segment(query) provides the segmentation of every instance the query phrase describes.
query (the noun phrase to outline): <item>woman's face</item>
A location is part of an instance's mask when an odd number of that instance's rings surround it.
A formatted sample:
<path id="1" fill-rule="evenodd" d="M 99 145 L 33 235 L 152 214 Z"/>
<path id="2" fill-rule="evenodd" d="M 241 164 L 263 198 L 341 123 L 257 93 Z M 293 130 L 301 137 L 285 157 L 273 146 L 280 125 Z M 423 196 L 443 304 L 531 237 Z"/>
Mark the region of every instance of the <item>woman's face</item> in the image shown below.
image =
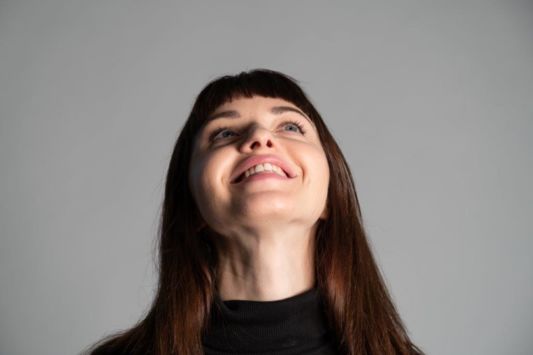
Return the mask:
<path id="1" fill-rule="evenodd" d="M 258 226 L 283 226 L 289 223 L 312 227 L 319 218 L 327 218 L 326 204 L 329 181 L 329 169 L 325 153 L 321 144 L 316 128 L 309 118 L 295 105 L 282 99 L 256 96 L 250 98 L 240 98 L 224 104 L 217 108 L 204 128 L 198 133 L 192 152 L 189 178 L 191 190 L 200 212 L 208 225 L 220 234 L 230 233 L 248 228 L 258 228 Z M 234 179 L 245 168 L 250 165 L 249 157 L 269 157 L 277 159 L 278 166 L 282 166 L 291 173 L 291 178 L 273 173 L 260 172 L 235 184 Z M 301 129 L 295 124 L 290 121 L 301 124 Z M 255 160 L 251 166 L 257 165 Z"/>

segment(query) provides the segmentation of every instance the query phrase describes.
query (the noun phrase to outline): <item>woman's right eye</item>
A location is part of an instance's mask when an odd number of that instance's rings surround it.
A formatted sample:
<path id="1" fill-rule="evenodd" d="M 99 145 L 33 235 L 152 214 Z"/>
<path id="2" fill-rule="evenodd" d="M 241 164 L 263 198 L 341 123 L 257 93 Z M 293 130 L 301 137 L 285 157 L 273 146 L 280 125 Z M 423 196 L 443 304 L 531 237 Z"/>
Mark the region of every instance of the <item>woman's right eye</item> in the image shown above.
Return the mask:
<path id="1" fill-rule="evenodd" d="M 209 141 L 212 141 L 217 140 L 217 136 L 221 133 L 228 132 L 234 132 L 230 130 L 229 131 L 229 127 L 221 127 L 213 132 L 210 136 Z M 222 138 L 226 138 L 229 136 L 226 136 L 222 135 Z"/>

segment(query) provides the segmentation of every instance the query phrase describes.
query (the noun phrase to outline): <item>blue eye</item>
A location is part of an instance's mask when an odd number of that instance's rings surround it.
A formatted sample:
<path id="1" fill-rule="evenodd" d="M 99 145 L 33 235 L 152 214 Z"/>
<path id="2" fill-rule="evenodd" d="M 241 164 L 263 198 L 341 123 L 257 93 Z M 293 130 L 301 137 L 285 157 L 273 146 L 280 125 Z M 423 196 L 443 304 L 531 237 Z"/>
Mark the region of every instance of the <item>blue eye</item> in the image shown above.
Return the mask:
<path id="1" fill-rule="evenodd" d="M 303 134 L 305 134 L 305 130 L 304 130 L 302 125 L 296 121 L 287 121 L 282 124 L 291 124 L 297 127 L 299 131 Z"/>
<path id="2" fill-rule="evenodd" d="M 210 135 L 209 140 L 210 141 L 215 141 L 221 139 L 227 138 L 230 136 L 222 134 L 225 132 L 236 132 L 230 129 L 232 128 L 225 126 L 224 126 L 217 129 Z M 303 125 L 296 121 L 285 121 L 281 123 L 283 124 L 281 125 L 295 125 L 302 135 L 305 135 L 305 131 L 303 127 Z M 220 135 L 220 139 L 216 137 Z"/>
<path id="3" fill-rule="evenodd" d="M 222 133 L 229 129 L 229 127 L 221 127 L 213 132 L 210 136 L 209 141 L 213 141 L 218 139 L 216 137 L 220 134 L 218 133 Z M 232 132 L 230 129 L 229 132 Z M 221 137 L 224 138 L 228 138 L 226 137 Z"/>

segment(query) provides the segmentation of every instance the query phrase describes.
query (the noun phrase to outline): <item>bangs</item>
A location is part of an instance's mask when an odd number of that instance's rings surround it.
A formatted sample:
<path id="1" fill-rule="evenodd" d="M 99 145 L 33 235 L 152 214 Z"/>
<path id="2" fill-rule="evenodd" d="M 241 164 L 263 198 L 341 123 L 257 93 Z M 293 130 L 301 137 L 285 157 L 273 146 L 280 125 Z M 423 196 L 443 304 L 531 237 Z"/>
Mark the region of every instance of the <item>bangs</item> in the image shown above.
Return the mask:
<path id="1" fill-rule="evenodd" d="M 250 98 L 254 96 L 259 96 L 283 99 L 297 106 L 312 119 L 314 118 L 313 109 L 303 90 L 299 87 L 295 79 L 285 74 L 266 69 L 257 69 L 249 72 L 242 72 L 239 74 L 231 76 L 229 75 L 223 76 L 209 83 L 198 96 L 195 106 L 192 111 L 196 113 L 195 122 L 198 125 L 203 125 L 209 116 L 220 106 L 235 99 L 242 98 Z"/>

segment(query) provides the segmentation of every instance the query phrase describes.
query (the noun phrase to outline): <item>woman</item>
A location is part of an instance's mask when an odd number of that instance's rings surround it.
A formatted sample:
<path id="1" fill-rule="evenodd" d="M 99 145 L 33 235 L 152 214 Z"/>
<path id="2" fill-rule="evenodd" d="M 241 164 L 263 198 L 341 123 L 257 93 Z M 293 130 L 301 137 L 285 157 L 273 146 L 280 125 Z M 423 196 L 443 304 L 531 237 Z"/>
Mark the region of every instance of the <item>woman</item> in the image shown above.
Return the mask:
<path id="1" fill-rule="evenodd" d="M 367 241 L 352 176 L 343 155 L 319 114 L 293 78 L 272 70 L 255 70 L 232 76 L 223 76 L 209 83 L 199 94 L 174 148 L 168 171 L 159 234 L 159 280 L 157 294 L 147 314 L 132 328 L 101 340 L 89 350 L 89 354 L 255 354 L 424 354 L 410 340 L 385 286 Z"/>

